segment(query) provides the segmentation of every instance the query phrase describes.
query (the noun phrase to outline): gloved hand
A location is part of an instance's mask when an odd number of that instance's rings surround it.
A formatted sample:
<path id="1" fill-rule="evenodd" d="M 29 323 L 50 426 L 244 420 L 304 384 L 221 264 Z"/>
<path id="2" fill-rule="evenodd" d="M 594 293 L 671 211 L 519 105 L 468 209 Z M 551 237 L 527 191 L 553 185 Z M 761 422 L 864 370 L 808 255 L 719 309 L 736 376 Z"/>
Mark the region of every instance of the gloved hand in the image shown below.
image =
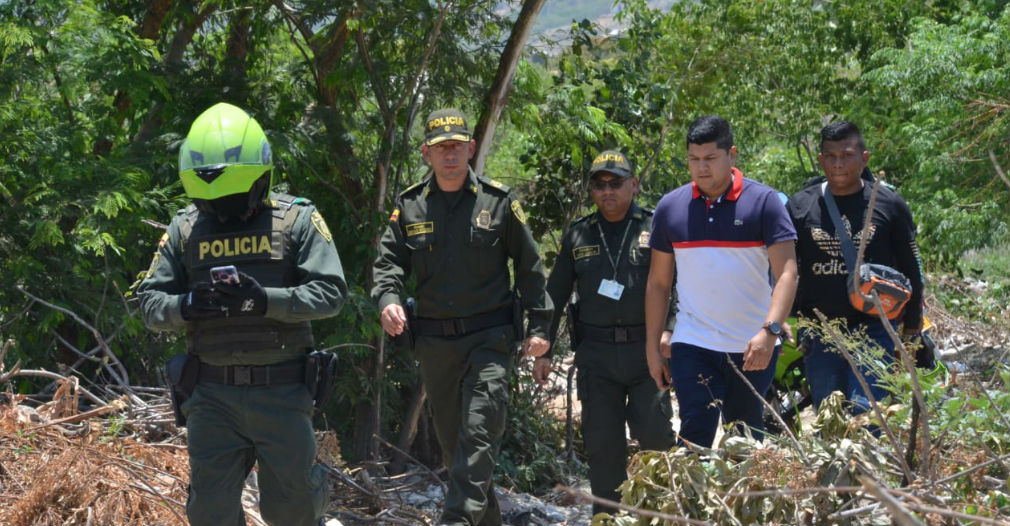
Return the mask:
<path id="1" fill-rule="evenodd" d="M 227 314 L 227 310 L 219 300 L 219 296 L 215 291 L 211 284 L 206 282 L 202 282 L 195 285 L 191 290 L 183 299 L 181 306 L 181 312 L 183 319 L 189 320 L 219 318 L 223 317 Z"/>
<path id="2" fill-rule="evenodd" d="M 215 287 L 220 302 L 227 310 L 229 316 L 261 316 L 265 314 L 267 309 L 267 295 L 265 290 L 254 277 L 240 271 L 238 283 L 218 283 Z"/>

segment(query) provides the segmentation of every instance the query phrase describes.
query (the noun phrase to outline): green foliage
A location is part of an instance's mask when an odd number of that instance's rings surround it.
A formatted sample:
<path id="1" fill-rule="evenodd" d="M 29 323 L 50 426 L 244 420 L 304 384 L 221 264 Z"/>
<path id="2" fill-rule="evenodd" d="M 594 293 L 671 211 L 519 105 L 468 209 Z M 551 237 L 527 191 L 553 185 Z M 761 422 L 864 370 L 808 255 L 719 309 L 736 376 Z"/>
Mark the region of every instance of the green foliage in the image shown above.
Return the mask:
<path id="1" fill-rule="evenodd" d="M 6 160 L 0 171 L 8 213 L 0 217 L 0 320 L 4 320 L 5 336 L 17 340 L 13 352 L 27 366 L 51 366 L 66 351 L 44 344 L 55 332 L 85 352 L 98 344 L 80 325 L 41 306 L 31 306 L 16 287 L 81 314 L 104 336 L 118 335 L 109 345 L 125 360 L 144 330 L 128 322 L 130 307 L 115 297 L 126 291 L 137 272 L 145 267 L 155 233 L 142 229 L 137 216 L 162 215 L 168 200 L 160 188 L 151 193 L 149 173 L 136 169 L 124 151 L 108 159 L 90 154 L 101 137 L 120 134 L 111 128 L 112 97 L 96 96 L 95 85 L 114 86 L 131 85 L 139 96 L 156 87 L 140 70 L 150 68 L 157 56 L 149 42 L 137 39 L 129 22 L 86 3 L 65 11 L 53 3 L 43 3 L 21 11 L 12 3 L 0 7 L 0 24 L 6 26 L 0 90 L 0 133 L 5 137 L 0 152 Z M 33 19 L 38 25 L 23 23 Z"/>
<path id="2" fill-rule="evenodd" d="M 0 214 L 0 337 L 17 340 L 11 354 L 26 367 L 53 367 L 78 360 L 67 344 L 85 352 L 98 346 L 93 334 L 69 316 L 30 300 L 20 289 L 78 314 L 99 332 L 130 371 L 133 383 L 156 384 L 160 359 L 183 348 L 181 335 L 152 333 L 144 328 L 126 290 L 147 267 L 160 231 L 141 220 L 166 223 L 185 202 L 174 159 L 191 120 L 212 103 L 225 100 L 249 109 L 264 127 L 276 157 L 276 188 L 311 198 L 329 221 L 352 291 L 341 316 L 313 324 L 321 346 L 339 346 L 342 373 L 326 417 L 345 437 L 379 389 L 382 396 L 382 436 L 397 432 L 417 365 L 408 353 L 388 352 L 382 382 L 374 379 L 379 326 L 368 295 L 374 244 L 395 194 L 427 173 L 418 151 L 421 118 L 437 106 L 460 106 L 477 122 L 518 2 L 457 1 L 442 22 L 438 3 L 422 0 L 287 2 L 284 14 L 275 2 L 172 2 L 164 18 L 156 21 L 149 2 L 46 0 L 0 3 L 0 195 L 7 213 Z M 683 138 L 688 123 L 703 112 L 725 115 L 735 127 L 743 172 L 789 193 L 815 171 L 816 133 L 827 121 L 845 117 L 861 124 L 872 152 L 871 165 L 899 187 L 916 216 L 926 266 L 992 276 L 991 297 L 1005 300 L 1010 293 L 1006 262 L 1008 189 L 994 176 L 988 153 L 1008 169 L 1010 8 L 1000 0 L 960 2 L 898 0 L 806 3 L 795 0 L 708 0 L 662 3 L 630 0 L 614 3 L 582 3 L 561 55 L 528 57 L 520 65 L 486 171 L 519 191 L 550 261 L 551 238 L 588 210 L 584 180 L 590 160 L 600 150 L 617 147 L 627 153 L 643 182 L 641 204 L 649 206 L 671 188 L 687 182 Z M 516 390 L 513 428 L 538 430 L 504 445 L 509 475 L 519 485 L 540 486 L 560 471 L 549 448 L 529 448 L 554 433 L 525 388 Z M 951 293 L 940 300 L 962 302 L 968 314 L 989 320 L 1006 312 Z M 623 29 L 615 34 L 581 18 L 612 10 Z M 989 246 L 991 265 L 962 254 L 983 254 Z M 426 46 L 438 23 L 441 31 L 430 55 Z M 101 371 L 88 364 L 82 374 L 98 376 Z M 545 17 L 565 4 L 545 6 Z"/>
<path id="3" fill-rule="evenodd" d="M 888 458 L 882 451 L 874 446 L 870 434 L 861 430 L 852 430 L 847 423 L 849 416 L 842 406 L 841 393 L 835 393 L 822 404 L 815 427 L 818 436 L 804 436 L 802 452 L 792 448 L 783 441 L 774 440 L 764 444 L 748 436 L 724 435 L 714 449 L 699 448 L 692 452 L 685 448 L 675 448 L 667 452 L 646 451 L 637 455 L 629 468 L 629 479 L 621 485 L 622 504 L 722 524 L 797 524 L 826 523 L 827 516 L 845 506 L 852 498 L 845 493 L 804 494 L 785 491 L 751 495 L 746 492 L 817 487 L 858 485 L 857 476 L 864 472 L 885 477 Z M 649 524 L 650 518 L 619 517 L 613 524 L 630 526 Z M 594 526 L 608 523 L 598 515 L 593 522 Z"/>
<path id="4" fill-rule="evenodd" d="M 538 106 L 539 114 L 575 116 L 596 131 L 602 123 L 575 112 L 570 104 L 595 108 L 627 132 L 628 141 L 570 132 L 565 119 L 547 118 L 538 133 L 561 141 L 534 140 L 525 164 L 535 174 L 560 174 L 566 182 L 584 173 L 573 152 L 621 146 L 644 172 L 643 199 L 647 205 L 674 186 L 686 182 L 682 137 L 690 121 L 703 113 L 723 114 L 734 126 L 740 166 L 746 175 L 790 193 L 820 170 L 815 161 L 819 130 L 826 122 L 846 117 L 862 126 L 872 153 L 871 166 L 900 188 L 920 226 L 920 248 L 929 265 L 951 268 L 963 251 L 988 245 L 1008 219 L 997 211 L 1007 190 L 993 175 L 987 151 L 996 153 L 1002 166 L 1010 166 L 1005 140 L 1010 133 L 1006 94 L 1010 89 L 1010 67 L 1002 58 L 1010 55 L 1008 8 L 989 2 L 954 5 L 905 1 L 804 4 L 795 1 L 711 0 L 675 3 L 667 12 L 652 8 L 643 0 L 628 0 L 617 17 L 628 29 L 616 36 L 604 36 L 588 22 L 573 25 L 570 48 L 557 59 L 553 91 L 569 95 L 559 100 L 547 98 Z M 540 231 L 563 228 L 579 207 L 571 199 L 582 194 L 549 179 L 541 182 L 549 193 L 563 196 L 536 203 L 533 215 L 548 223 Z"/>
<path id="5" fill-rule="evenodd" d="M 883 432 L 879 438 L 862 427 L 868 420 L 854 420 L 849 414 L 842 394 L 836 391 L 823 402 L 812 425 L 793 442 L 781 437 L 766 437 L 764 443 L 728 432 L 713 449 L 698 448 L 693 452 L 678 447 L 666 452 L 644 452 L 636 456 L 629 469 L 629 478 L 621 487 L 622 503 L 639 508 L 721 524 L 827 524 L 837 512 L 868 503 L 856 494 L 832 491 L 831 487 L 862 486 L 865 479 L 888 489 L 900 485 L 899 447 L 906 448 L 912 426 L 912 384 L 910 376 L 893 367 L 883 378 L 891 393 L 884 415 L 900 444 L 891 444 Z M 1004 431 L 1010 407 L 1010 367 L 1000 363 L 993 381 L 985 385 L 969 380 L 953 386 L 941 375 L 918 375 L 925 399 L 931 440 L 927 451 L 919 450 L 915 459 L 933 464 L 910 489 L 925 487 L 944 507 L 986 517 L 1006 517 L 1010 497 L 1004 484 L 990 485 L 984 477 L 1005 481 L 1008 473 L 1002 463 L 994 460 L 1005 455 L 1010 444 Z M 651 519 L 621 514 L 609 523 L 605 517 L 595 517 L 593 525 L 652 525 Z M 872 515 L 859 522 L 876 524 L 885 518 Z M 857 340 L 846 342 L 859 348 Z M 944 477 L 945 484 L 932 483 Z M 982 469 L 969 471 L 980 464 Z"/>
<path id="6" fill-rule="evenodd" d="M 551 406 L 551 393 L 539 387 L 533 382 L 528 365 L 521 374 L 513 375 L 511 384 L 507 430 L 504 437 L 495 475 L 501 486 L 515 488 L 520 491 L 541 493 L 550 490 L 560 481 L 568 481 L 576 474 L 573 467 L 566 462 L 563 454 L 564 446 L 564 421 L 545 409 Z"/>
<path id="7" fill-rule="evenodd" d="M 1007 230 L 1008 216 L 1000 212 L 1008 201 L 1005 197 L 1010 190 L 995 175 L 987 153 L 994 152 L 1001 167 L 1010 166 L 1010 152 L 1006 147 L 1006 139 L 1010 134 L 1010 112 L 1006 111 L 1010 89 L 1010 66 L 1004 58 L 1010 54 L 1010 6 L 1005 6 L 1001 13 L 965 10 L 947 22 L 921 18 L 913 20 L 907 46 L 881 49 L 873 55 L 864 77 L 872 95 L 868 98 L 872 105 L 893 108 L 891 118 L 881 122 L 881 134 L 887 141 L 880 150 L 882 159 L 875 163 L 888 174 L 889 179 L 899 182 L 920 226 L 921 246 L 928 259 L 953 269 L 962 252 L 992 244 L 996 235 Z"/>

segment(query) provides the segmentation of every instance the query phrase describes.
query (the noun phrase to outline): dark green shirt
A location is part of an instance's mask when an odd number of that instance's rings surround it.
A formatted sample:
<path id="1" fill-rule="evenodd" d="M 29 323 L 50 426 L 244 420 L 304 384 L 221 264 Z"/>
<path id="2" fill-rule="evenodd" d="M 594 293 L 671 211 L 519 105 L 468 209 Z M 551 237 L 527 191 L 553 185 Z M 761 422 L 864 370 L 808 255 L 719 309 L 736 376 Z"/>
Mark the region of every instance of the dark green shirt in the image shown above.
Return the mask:
<path id="1" fill-rule="evenodd" d="M 527 335 L 546 338 L 553 308 L 544 288 L 545 282 L 537 245 L 527 225 L 524 211 L 507 186 L 470 172 L 462 190 L 452 197 L 441 191 L 433 175 L 402 192 L 382 238 L 373 270 L 374 285 L 371 294 L 380 311 L 390 304 L 401 303 L 406 281 L 411 274 L 416 278 L 416 315 L 423 318 L 440 319 L 464 318 L 509 307 L 513 303 L 507 259 L 512 259 L 517 288 L 529 320 Z"/>
<path id="2" fill-rule="evenodd" d="M 552 321 L 550 334 L 553 342 L 560 322 L 562 308 L 568 301 L 574 289 L 579 305 L 579 323 L 601 327 L 645 325 L 644 301 L 651 258 L 649 242 L 652 226 L 652 210 L 640 208 L 633 202 L 623 220 L 613 223 L 606 221 L 598 211 L 577 220 L 564 236 L 556 262 L 548 281 L 547 290 L 556 308 Z M 602 280 L 615 280 L 624 286 L 620 299 L 616 300 L 598 293 Z M 613 263 L 617 261 L 616 273 Z"/>

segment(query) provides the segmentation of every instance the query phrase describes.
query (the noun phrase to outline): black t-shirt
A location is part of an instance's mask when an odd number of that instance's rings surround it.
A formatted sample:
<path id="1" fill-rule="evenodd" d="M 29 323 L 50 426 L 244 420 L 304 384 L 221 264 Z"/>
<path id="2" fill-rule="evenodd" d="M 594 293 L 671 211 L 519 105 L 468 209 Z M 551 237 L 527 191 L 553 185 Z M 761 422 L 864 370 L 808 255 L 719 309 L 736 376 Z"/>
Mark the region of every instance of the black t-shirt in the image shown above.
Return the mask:
<path id="1" fill-rule="evenodd" d="M 797 258 L 799 269 L 799 285 L 794 305 L 797 314 L 814 318 L 813 308 L 817 308 L 828 317 L 842 317 L 854 322 L 878 318 L 861 313 L 851 306 L 848 299 L 847 282 L 850 278 L 836 230 L 822 196 L 823 177 L 817 182 L 809 185 L 791 197 L 787 207 L 797 231 Z M 902 198 L 890 188 L 881 187 L 876 198 L 864 261 L 890 266 L 902 272 L 911 282 L 913 292 L 902 317 L 908 327 L 918 327 L 922 312 L 923 283 L 915 237 L 915 228 L 909 208 Z M 844 196 L 834 196 L 843 222 L 857 251 L 862 233 L 864 217 L 874 185 L 868 181 L 860 192 Z"/>

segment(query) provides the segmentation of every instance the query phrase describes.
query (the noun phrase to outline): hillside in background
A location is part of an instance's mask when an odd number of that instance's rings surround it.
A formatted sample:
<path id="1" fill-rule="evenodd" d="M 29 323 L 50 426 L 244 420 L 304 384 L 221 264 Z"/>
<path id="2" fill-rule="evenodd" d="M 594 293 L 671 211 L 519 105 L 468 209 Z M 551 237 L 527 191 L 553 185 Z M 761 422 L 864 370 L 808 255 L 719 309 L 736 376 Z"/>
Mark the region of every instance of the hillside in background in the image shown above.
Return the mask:
<path id="1" fill-rule="evenodd" d="M 619 12 L 620 8 L 614 5 L 614 0 L 547 0 L 538 16 L 534 29 L 534 40 L 545 37 L 552 39 L 565 36 L 573 21 L 588 19 L 606 28 L 613 28 L 617 25 L 614 21 L 614 16 Z M 654 0 L 647 3 L 651 7 L 664 9 L 673 4 L 673 0 Z"/>

